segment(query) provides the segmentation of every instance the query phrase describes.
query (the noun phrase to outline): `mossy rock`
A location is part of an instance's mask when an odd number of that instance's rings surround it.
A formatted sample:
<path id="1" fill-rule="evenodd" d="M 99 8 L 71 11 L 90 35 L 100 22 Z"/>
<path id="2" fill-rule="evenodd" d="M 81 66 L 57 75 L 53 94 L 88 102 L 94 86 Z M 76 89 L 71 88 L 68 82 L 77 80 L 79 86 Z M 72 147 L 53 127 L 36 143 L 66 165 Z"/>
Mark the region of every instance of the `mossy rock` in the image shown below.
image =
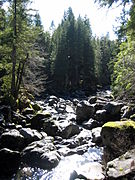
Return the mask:
<path id="1" fill-rule="evenodd" d="M 103 143 L 107 148 L 109 148 L 114 155 L 114 157 L 116 157 L 123 154 L 124 153 L 128 150 L 133 148 L 135 145 L 135 122 L 131 120 L 126 120 L 124 121 L 108 122 L 103 125 L 102 128 L 101 135 Z"/>
<path id="2" fill-rule="evenodd" d="M 32 108 L 36 111 L 38 111 L 42 110 L 40 106 L 36 103 L 31 103 Z"/>
<path id="3" fill-rule="evenodd" d="M 126 121 L 121 121 L 109 122 L 105 123 L 102 127 L 103 128 L 116 128 L 121 130 L 124 129 L 132 128 L 135 129 L 135 122 L 131 120 L 124 120 Z"/>
<path id="4" fill-rule="evenodd" d="M 35 111 L 33 110 L 35 109 L 31 108 L 28 107 L 26 108 L 22 111 L 23 116 L 24 115 L 32 114 L 33 115 Z"/>
<path id="5" fill-rule="evenodd" d="M 42 118 L 40 119 L 46 118 L 50 118 L 52 116 L 50 112 L 46 111 L 41 112 L 43 111 L 38 111 L 36 115 L 34 116 L 37 118 Z"/>

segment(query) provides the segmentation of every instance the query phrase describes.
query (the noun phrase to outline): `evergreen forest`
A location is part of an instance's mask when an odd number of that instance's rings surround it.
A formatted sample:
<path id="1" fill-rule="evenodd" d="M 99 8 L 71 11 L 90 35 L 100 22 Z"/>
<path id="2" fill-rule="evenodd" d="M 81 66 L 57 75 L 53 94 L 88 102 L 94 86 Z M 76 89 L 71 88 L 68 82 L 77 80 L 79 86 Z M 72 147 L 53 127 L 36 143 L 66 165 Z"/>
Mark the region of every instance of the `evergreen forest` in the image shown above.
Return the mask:
<path id="1" fill-rule="evenodd" d="M 121 22 L 121 26 L 116 29 L 117 39 L 112 41 L 110 39 L 108 33 L 106 36 L 98 37 L 93 36 L 90 21 L 86 16 L 75 18 L 74 14 L 71 7 L 66 11 L 65 11 L 61 22 L 56 29 L 53 21 L 50 27 L 51 31 L 44 31 L 40 15 L 37 11 L 30 9 L 31 0 L 2 0 L 0 3 L 0 96 L 15 105 L 21 93 L 30 93 L 36 97 L 41 97 L 45 95 L 45 93 L 51 94 L 72 93 L 76 91 L 82 90 L 88 95 L 94 93 L 100 88 L 111 87 L 114 96 L 120 98 L 133 99 L 134 93 L 134 31 L 134 10 L 135 12 L 134 2 L 126 0 L 118 0 L 118 5 L 123 6 L 123 12 L 118 20 Z M 102 0 L 98 0 L 94 3 L 98 3 L 101 7 L 106 6 L 111 7 L 115 1 Z M 7 2 L 9 2 L 8 10 L 4 10 L 3 5 Z M 130 10 L 126 11 L 126 5 L 130 3 Z"/>

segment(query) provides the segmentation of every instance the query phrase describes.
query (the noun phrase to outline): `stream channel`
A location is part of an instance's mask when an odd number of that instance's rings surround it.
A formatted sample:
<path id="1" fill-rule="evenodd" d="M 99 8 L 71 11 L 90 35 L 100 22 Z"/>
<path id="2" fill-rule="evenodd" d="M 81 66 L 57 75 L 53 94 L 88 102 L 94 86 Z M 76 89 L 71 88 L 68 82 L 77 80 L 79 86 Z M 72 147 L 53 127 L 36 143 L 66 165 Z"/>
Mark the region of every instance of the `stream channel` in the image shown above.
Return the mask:
<path id="1" fill-rule="evenodd" d="M 62 100 L 57 100 L 57 103 L 54 109 L 54 104 L 50 106 L 51 105 L 47 106 L 50 99 L 48 100 L 43 102 L 39 102 L 40 105 L 43 106 L 43 110 L 46 109 L 44 110 L 50 111 L 53 115 L 54 118 L 60 125 L 63 129 L 63 121 L 65 125 L 65 121 L 72 123 L 70 124 L 75 123 L 74 127 L 78 126 L 79 130 L 79 133 L 74 135 L 67 138 L 64 138 L 62 134 L 61 138 L 61 141 L 57 140 L 57 137 L 53 136 L 54 138 L 54 145 L 56 146 L 56 150 L 60 155 L 60 160 L 57 166 L 50 170 L 46 170 L 44 169 L 26 166 L 21 167 L 18 172 L 12 179 L 13 180 L 66 180 L 89 179 L 93 180 L 98 179 L 104 179 L 104 177 L 102 167 L 102 162 L 103 148 L 99 146 L 96 145 L 96 143 L 93 143 L 92 138 L 93 129 L 95 129 L 99 127 L 100 129 L 102 125 L 97 125 L 93 128 L 86 128 L 85 126 L 76 124 L 76 120 L 74 117 L 77 115 L 73 105 L 73 101 L 66 100 L 60 99 Z M 89 123 L 91 127 L 91 123 L 95 123 L 92 118 L 88 120 L 92 122 Z M 62 113 L 62 109 L 65 107 L 64 112 L 66 113 Z M 78 100 L 78 104 L 82 101 Z M 87 102 L 83 101 L 87 106 Z M 90 106 L 95 107 L 95 104 Z M 64 132 L 69 132 L 64 130 Z M 101 96 L 101 94 L 97 96 Z M 101 100 L 102 99 L 100 99 L 99 104 Z"/>
<path id="2" fill-rule="evenodd" d="M 102 152 L 103 151 L 102 148 L 96 147 L 92 147 L 94 148 L 89 148 L 88 151 L 81 155 L 76 154 L 65 157 L 62 158 L 59 163 L 58 166 L 50 171 L 45 170 L 38 168 L 26 168 L 26 172 L 22 175 L 22 173 L 18 173 L 12 180 L 73 180 L 77 178 L 79 174 L 81 175 L 79 179 L 83 179 L 83 175 L 85 175 L 85 177 L 90 177 L 92 180 L 95 176 L 95 173 L 97 174 L 96 177 L 101 176 L 100 171 L 99 174 L 98 176 L 96 166 L 97 164 L 97 162 L 101 162 Z M 94 173 L 94 169 L 91 170 L 91 165 L 94 165 L 95 167 L 95 171 Z"/>

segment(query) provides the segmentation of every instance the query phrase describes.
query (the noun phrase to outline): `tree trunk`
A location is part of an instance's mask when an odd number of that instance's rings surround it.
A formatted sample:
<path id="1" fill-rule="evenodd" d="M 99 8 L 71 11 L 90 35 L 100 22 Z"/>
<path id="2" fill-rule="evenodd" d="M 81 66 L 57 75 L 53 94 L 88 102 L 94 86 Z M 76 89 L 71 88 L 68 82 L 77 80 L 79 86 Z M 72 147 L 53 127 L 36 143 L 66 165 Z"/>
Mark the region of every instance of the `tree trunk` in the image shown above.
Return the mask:
<path id="1" fill-rule="evenodd" d="M 29 55 L 28 52 L 26 58 L 22 63 L 20 62 L 19 64 L 17 76 L 16 85 L 16 98 L 18 98 L 18 95 L 19 91 L 22 81 L 22 80 L 24 69 L 25 64 L 28 59 Z"/>
<path id="2" fill-rule="evenodd" d="M 14 12 L 13 27 L 13 31 L 14 39 L 13 43 L 12 58 L 12 73 L 11 88 L 11 94 L 15 99 L 16 97 L 16 90 L 15 75 L 16 61 L 16 40 L 17 36 L 16 23 L 16 5 L 17 7 L 16 2 L 17 4 L 16 0 L 14 0 Z"/>

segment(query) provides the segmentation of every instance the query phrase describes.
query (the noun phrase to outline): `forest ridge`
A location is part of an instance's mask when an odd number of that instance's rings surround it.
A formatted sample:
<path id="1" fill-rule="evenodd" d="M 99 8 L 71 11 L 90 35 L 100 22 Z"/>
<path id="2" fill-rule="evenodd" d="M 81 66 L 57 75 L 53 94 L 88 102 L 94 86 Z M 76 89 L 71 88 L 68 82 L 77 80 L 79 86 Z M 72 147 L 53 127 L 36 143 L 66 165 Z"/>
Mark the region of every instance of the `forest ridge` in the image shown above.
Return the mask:
<path id="1" fill-rule="evenodd" d="M 68 92 L 70 93 L 78 90 L 82 90 L 87 94 L 89 94 L 96 91 L 98 87 L 111 86 L 115 96 L 124 97 L 133 99 L 134 91 L 134 26 L 134 15 L 135 13 L 134 2 L 130 2 L 131 6 L 130 10 L 126 13 L 124 7 L 130 1 L 118 1 L 123 7 L 123 13 L 121 19 L 121 25 L 117 30 L 118 39 L 114 41 L 109 40 L 109 35 L 99 38 L 93 37 L 89 19 L 86 17 L 79 16 L 76 20 L 71 7 L 64 13 L 62 20 L 58 27 L 55 29 L 53 22 L 51 26 L 51 32 L 44 31 L 39 13 L 32 14 L 29 7 L 30 0 L 9 0 L 9 7 L 8 11 L 4 11 L 3 4 L 7 1 L 1 1 L 0 8 L 0 88 L 0 95 L 8 98 L 15 103 L 21 92 L 25 90 L 39 96 L 44 94 L 45 92 L 54 93 Z M 116 1 L 99 0 L 98 2 L 102 6 L 110 6 Z M 128 14 L 130 18 L 126 19 L 124 14 Z"/>

